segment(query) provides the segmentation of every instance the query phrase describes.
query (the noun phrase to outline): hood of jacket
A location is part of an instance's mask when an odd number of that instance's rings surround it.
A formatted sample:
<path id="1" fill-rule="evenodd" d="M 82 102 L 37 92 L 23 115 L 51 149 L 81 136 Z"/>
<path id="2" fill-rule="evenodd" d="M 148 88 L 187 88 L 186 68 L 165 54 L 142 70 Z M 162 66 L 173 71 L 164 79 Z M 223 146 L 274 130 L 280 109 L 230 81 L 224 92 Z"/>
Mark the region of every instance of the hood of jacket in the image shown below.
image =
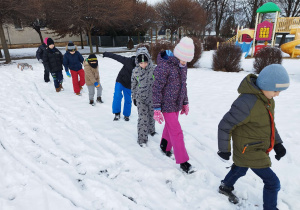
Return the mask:
<path id="1" fill-rule="evenodd" d="M 138 66 L 139 68 L 138 57 L 140 54 L 143 54 L 147 57 L 148 61 L 148 66 L 147 65 L 146 70 L 149 65 L 150 66 L 154 65 L 153 64 L 153 63 L 150 55 L 146 47 L 140 47 L 142 48 L 138 48 L 136 52 L 135 61 L 136 66 Z"/>

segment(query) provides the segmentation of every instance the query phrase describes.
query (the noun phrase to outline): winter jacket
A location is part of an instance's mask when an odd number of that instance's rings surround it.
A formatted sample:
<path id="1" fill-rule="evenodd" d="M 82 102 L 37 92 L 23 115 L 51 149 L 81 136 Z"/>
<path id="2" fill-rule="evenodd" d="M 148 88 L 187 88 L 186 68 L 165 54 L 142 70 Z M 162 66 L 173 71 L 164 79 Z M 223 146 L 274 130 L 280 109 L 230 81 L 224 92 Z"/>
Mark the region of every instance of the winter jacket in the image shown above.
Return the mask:
<path id="1" fill-rule="evenodd" d="M 167 60 L 161 57 L 161 53 L 159 53 L 157 59 L 157 66 L 154 71 L 154 76 L 155 80 L 153 86 L 153 105 L 154 109 L 160 107 L 162 112 L 177 112 L 181 110 L 183 105 L 188 104 L 187 89 L 186 78 L 187 80 L 187 67 L 180 67 L 179 65 L 180 61 L 174 56 L 169 56 Z"/>
<path id="2" fill-rule="evenodd" d="M 131 80 L 131 82 L 132 98 L 138 100 L 136 101 L 141 101 L 145 103 L 149 103 L 149 100 L 152 100 L 152 90 L 154 79 L 153 73 L 154 67 L 152 62 L 151 57 L 148 51 L 145 47 L 142 47 L 137 50 L 135 62 L 136 62 L 136 66 L 133 70 Z M 147 68 L 143 69 L 139 66 L 137 58 L 139 54 L 144 54 L 148 59 L 148 63 Z"/>
<path id="3" fill-rule="evenodd" d="M 44 42 L 43 44 L 39 46 L 37 51 L 36 52 L 36 57 L 38 60 L 43 59 L 43 55 L 47 48 L 47 46 Z"/>
<path id="4" fill-rule="evenodd" d="M 78 71 L 82 69 L 82 64 L 84 60 L 83 56 L 76 50 L 74 54 L 72 54 L 68 51 L 67 50 L 63 57 L 63 64 L 65 68 L 66 71 L 68 71 L 68 69 L 75 71 Z"/>
<path id="5" fill-rule="evenodd" d="M 85 75 L 85 81 L 87 86 L 94 86 L 94 83 L 97 82 L 100 84 L 100 79 L 98 67 L 96 68 L 92 68 L 87 61 L 84 61 L 83 63 Z"/>
<path id="6" fill-rule="evenodd" d="M 45 67 L 45 69 L 52 73 L 63 70 L 63 65 L 62 67 L 63 61 L 63 56 L 61 52 L 56 48 L 54 47 L 53 49 L 47 48 L 47 49 L 43 55 L 43 63 Z"/>
<path id="7" fill-rule="evenodd" d="M 233 103 L 230 110 L 225 114 L 218 127 L 218 143 L 219 151 L 224 152 L 231 152 L 231 137 L 233 142 L 233 160 L 236 165 L 241 167 L 260 168 L 271 167 L 271 162 L 268 154 L 275 144 L 282 143 L 282 141 L 278 133 L 274 123 L 274 113 L 275 103 L 274 99 L 268 100 L 256 85 L 257 76 L 253 74 L 249 74 L 241 83 L 238 89 L 240 95 Z"/>
<path id="8" fill-rule="evenodd" d="M 113 59 L 123 64 L 123 66 L 118 75 L 116 81 L 117 82 L 121 83 L 125 88 L 131 89 L 131 77 L 132 71 L 135 67 L 136 65 L 135 60 L 135 56 L 130 57 L 132 58 L 122 56 L 107 52 L 103 52 L 103 57 L 108 57 Z"/>

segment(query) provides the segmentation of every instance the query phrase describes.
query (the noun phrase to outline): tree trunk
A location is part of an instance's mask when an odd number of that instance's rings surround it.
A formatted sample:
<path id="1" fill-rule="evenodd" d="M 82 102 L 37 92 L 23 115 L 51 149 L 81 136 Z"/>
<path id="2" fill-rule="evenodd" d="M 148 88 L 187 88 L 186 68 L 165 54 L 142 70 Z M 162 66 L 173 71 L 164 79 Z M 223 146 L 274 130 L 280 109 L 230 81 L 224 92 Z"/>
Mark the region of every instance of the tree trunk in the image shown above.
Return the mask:
<path id="1" fill-rule="evenodd" d="M 11 61 L 11 60 L 8 48 L 6 41 L 4 32 L 3 27 L 3 25 L 1 21 L 0 22 L 0 36 L 1 42 L 5 57 L 6 63 L 10 63 Z"/>
<path id="2" fill-rule="evenodd" d="M 99 43 L 98 36 L 96 36 L 96 53 L 99 54 Z"/>
<path id="3" fill-rule="evenodd" d="M 0 47 L 0 58 L 3 58 L 2 52 Z"/>
<path id="4" fill-rule="evenodd" d="M 92 55 L 93 51 L 92 41 L 91 34 L 91 30 L 88 30 L 89 44 L 90 48 L 90 52 Z"/>
<path id="5" fill-rule="evenodd" d="M 84 49 L 83 40 L 82 35 L 82 31 L 80 31 L 80 35 L 81 43 L 81 49 Z"/>
<path id="6" fill-rule="evenodd" d="M 41 44 L 43 44 L 43 39 L 40 29 L 41 28 L 37 26 L 32 28 L 39 34 L 39 39 L 40 37 Z"/>

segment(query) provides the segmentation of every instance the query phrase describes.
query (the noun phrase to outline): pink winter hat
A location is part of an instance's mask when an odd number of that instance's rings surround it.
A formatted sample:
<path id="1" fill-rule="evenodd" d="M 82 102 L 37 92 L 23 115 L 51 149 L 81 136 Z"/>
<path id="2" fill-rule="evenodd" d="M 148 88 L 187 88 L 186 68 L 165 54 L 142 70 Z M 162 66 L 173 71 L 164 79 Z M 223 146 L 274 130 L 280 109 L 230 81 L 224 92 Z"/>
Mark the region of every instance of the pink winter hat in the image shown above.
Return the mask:
<path id="1" fill-rule="evenodd" d="M 47 37 L 44 39 L 44 42 L 47 46 L 47 43 L 48 37 Z"/>
<path id="2" fill-rule="evenodd" d="M 174 56 L 183 61 L 189 62 L 192 61 L 192 60 L 194 56 L 194 44 L 192 39 L 188 37 L 183 37 L 180 41 L 175 47 L 174 52 Z"/>

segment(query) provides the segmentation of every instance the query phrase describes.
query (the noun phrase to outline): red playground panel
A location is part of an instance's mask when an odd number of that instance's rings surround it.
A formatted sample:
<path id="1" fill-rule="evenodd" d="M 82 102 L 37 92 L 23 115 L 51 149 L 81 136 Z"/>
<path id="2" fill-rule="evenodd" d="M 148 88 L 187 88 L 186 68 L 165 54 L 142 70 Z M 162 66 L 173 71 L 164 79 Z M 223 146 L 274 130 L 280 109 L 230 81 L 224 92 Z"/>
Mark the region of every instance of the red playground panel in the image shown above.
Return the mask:
<path id="1" fill-rule="evenodd" d="M 268 47 L 268 45 L 257 45 L 255 46 L 255 50 L 254 57 L 258 51 L 266 47 Z"/>

